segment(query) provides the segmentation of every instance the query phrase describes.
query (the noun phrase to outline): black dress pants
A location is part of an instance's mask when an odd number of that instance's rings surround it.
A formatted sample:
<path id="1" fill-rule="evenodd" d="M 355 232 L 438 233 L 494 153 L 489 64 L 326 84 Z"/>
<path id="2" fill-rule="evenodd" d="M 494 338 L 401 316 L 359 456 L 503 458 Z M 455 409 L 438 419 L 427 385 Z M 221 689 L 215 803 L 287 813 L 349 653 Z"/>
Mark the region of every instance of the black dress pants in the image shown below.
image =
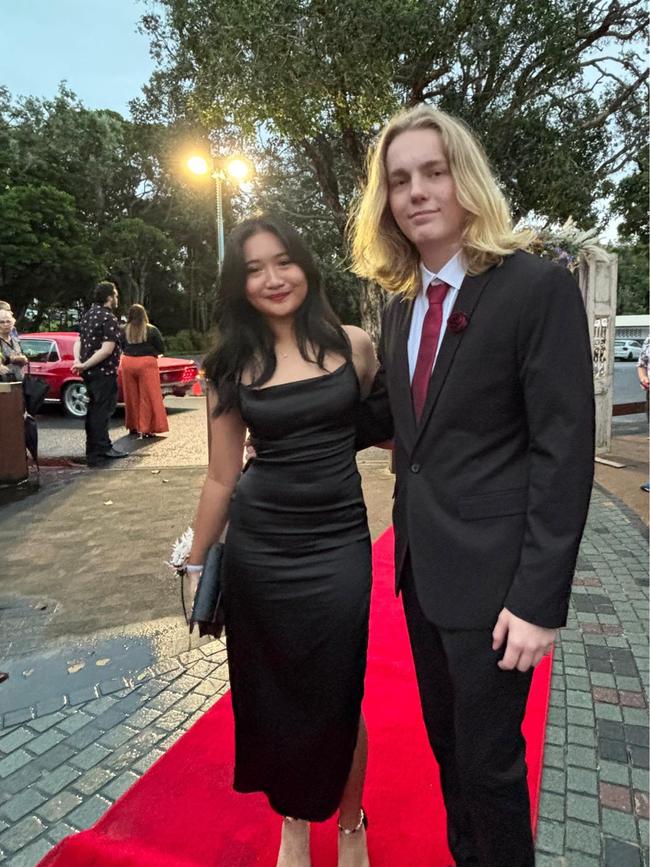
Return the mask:
<path id="1" fill-rule="evenodd" d="M 98 459 L 111 449 L 112 445 L 108 431 L 109 421 L 116 407 L 117 399 L 117 375 L 95 374 L 86 374 L 84 378 L 89 399 L 85 421 L 86 443 L 86 457 L 90 459 Z"/>
<path id="2" fill-rule="evenodd" d="M 491 630 L 451 630 L 438 627 L 426 619 L 419 603 L 409 563 L 403 572 L 402 593 L 427 733 L 440 770 L 442 791 L 447 812 L 448 843 L 457 865 L 473 864 L 482 867 L 533 867 L 534 859 L 524 742 L 521 729 L 533 672 L 503 671 L 496 665 L 505 650 L 493 651 Z"/>

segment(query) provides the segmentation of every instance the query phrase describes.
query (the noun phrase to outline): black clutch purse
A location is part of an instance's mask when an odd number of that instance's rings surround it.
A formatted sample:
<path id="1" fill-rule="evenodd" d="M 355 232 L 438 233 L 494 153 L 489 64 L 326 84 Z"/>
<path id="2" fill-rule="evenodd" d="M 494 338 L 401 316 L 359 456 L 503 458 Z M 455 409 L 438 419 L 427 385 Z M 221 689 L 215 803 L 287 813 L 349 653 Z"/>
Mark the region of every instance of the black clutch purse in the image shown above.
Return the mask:
<path id="1" fill-rule="evenodd" d="M 38 414 L 44 405 L 49 389 L 49 385 L 33 375 L 26 373 L 22 381 L 25 407 L 28 414 L 34 416 Z"/>
<path id="2" fill-rule="evenodd" d="M 222 567 L 224 544 L 220 542 L 212 545 L 208 551 L 194 600 L 191 615 L 188 620 L 183 597 L 183 606 L 190 633 L 197 624 L 200 636 L 209 635 L 218 638 L 222 635 L 224 624 L 224 616 L 222 596 Z"/>

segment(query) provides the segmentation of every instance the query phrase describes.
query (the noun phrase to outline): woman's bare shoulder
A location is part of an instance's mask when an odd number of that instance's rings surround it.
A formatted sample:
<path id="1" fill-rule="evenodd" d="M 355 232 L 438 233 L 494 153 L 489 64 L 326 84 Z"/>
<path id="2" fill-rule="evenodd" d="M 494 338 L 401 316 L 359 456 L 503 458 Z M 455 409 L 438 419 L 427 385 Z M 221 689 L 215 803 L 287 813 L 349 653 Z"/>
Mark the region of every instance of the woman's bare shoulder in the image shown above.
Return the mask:
<path id="1" fill-rule="evenodd" d="M 343 329 L 349 338 L 353 350 L 359 351 L 363 351 L 373 347 L 372 340 L 366 331 L 357 326 L 351 325 L 342 325 Z"/>

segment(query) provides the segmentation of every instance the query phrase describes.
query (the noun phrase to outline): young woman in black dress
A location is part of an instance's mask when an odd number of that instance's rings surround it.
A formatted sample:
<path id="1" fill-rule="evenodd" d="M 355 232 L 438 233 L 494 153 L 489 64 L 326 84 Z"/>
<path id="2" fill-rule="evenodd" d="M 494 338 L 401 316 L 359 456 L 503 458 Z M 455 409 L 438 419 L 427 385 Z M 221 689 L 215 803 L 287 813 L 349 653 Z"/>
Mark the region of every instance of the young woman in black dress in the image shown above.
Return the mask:
<path id="1" fill-rule="evenodd" d="M 189 570 L 196 582 L 208 548 L 228 526 L 223 565 L 227 644 L 235 725 L 236 754 L 234 788 L 241 792 L 264 791 L 273 810 L 284 817 L 277 867 L 309 867 L 309 825 L 339 813 L 339 867 L 369 867 L 362 800 L 368 741 L 361 711 L 366 660 L 371 572 L 371 546 L 355 453 L 355 418 L 359 403 L 369 391 L 377 366 L 371 339 L 361 329 L 340 324 L 325 298 L 315 263 L 296 230 L 269 215 L 241 223 L 229 237 L 222 271 L 218 341 L 205 363 L 212 416 L 210 464 L 197 512 Z M 241 477 L 242 453 L 248 428 L 256 456 Z"/>

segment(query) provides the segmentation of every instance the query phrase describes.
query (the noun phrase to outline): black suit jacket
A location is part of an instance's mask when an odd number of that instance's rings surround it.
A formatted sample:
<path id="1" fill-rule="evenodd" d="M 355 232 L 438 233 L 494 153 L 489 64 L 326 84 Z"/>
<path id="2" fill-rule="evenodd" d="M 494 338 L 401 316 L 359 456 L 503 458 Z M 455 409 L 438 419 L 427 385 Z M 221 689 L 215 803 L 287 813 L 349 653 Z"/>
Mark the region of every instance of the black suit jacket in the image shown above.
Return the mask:
<path id="1" fill-rule="evenodd" d="M 503 605 L 524 620 L 546 627 L 564 626 L 577 553 L 587 513 L 593 476 L 594 418 L 592 358 L 585 310 L 576 280 L 565 269 L 527 253 L 517 252 L 483 274 L 464 278 L 454 309 L 468 319 L 465 329 L 453 332 L 448 326 L 432 374 L 422 419 L 416 424 L 411 401 L 407 348 L 412 302 L 395 296 L 384 311 L 379 355 L 381 366 L 371 396 L 360 411 L 359 447 L 389 438 L 393 421 L 396 477 L 393 514 L 396 542 L 396 593 L 408 553 L 421 606 L 430 621 L 445 628 L 492 628 Z"/>

